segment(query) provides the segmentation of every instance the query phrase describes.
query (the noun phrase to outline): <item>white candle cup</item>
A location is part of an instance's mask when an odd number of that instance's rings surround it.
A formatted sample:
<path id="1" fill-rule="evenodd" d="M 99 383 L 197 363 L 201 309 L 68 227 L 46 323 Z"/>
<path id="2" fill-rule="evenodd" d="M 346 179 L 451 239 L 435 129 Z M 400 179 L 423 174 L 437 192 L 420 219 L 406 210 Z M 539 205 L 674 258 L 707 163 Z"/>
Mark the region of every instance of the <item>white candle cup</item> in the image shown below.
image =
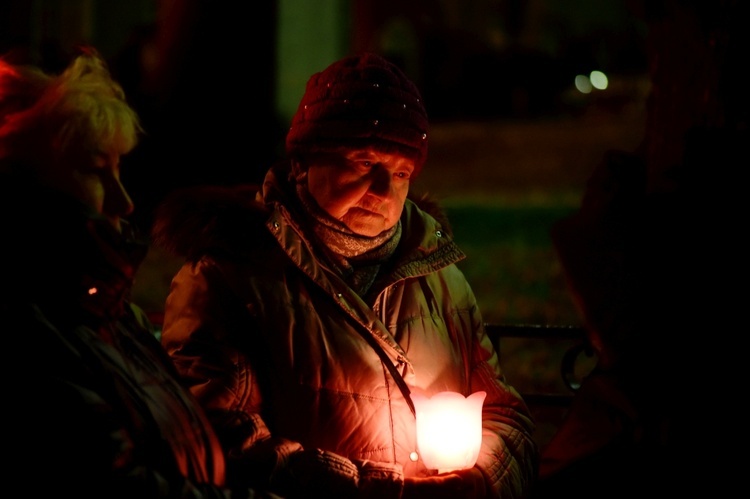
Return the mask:
<path id="1" fill-rule="evenodd" d="M 412 397 L 416 411 L 416 422 L 417 444 L 420 456 L 427 468 L 438 470 L 440 473 L 473 467 L 478 457 L 482 439 L 482 406 L 487 393 L 483 391 L 476 392 L 466 397 L 459 392 L 444 391 L 429 397 L 413 392 Z"/>

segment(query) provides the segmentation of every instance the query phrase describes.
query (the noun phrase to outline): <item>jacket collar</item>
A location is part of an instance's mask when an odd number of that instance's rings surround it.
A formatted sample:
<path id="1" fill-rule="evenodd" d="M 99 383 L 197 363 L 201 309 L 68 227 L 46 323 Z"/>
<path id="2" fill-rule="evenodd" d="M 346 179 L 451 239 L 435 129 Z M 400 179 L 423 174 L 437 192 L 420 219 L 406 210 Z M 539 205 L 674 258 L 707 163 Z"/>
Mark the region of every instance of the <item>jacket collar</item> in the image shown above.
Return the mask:
<path id="1" fill-rule="evenodd" d="M 463 260 L 466 256 L 455 243 L 447 218 L 437 203 L 425 197 L 410 197 L 406 201 L 401 217 L 402 229 L 401 241 L 394 257 L 395 259 L 390 271 L 380 281 L 381 288 L 392 284 L 402 279 L 427 274 Z M 294 194 L 294 186 L 289 176 L 289 168 L 278 166 L 269 170 L 265 178 L 261 195 L 262 200 L 272 212 L 266 224 L 290 257 L 300 267 L 318 260 L 315 256 L 312 242 L 314 239 L 299 224 L 302 209 Z M 310 268 L 306 272 L 317 276 L 318 270 Z M 429 211 L 423 210 L 420 205 Z"/>

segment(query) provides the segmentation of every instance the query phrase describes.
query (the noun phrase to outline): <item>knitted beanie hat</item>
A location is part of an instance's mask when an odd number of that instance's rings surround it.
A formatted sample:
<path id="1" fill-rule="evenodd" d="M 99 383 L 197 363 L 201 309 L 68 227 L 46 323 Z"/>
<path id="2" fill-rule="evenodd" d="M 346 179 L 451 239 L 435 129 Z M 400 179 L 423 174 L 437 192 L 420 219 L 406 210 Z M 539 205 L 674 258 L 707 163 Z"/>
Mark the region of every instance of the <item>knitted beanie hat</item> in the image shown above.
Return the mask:
<path id="1" fill-rule="evenodd" d="M 397 66 L 376 54 L 367 53 L 344 58 L 330 65 L 322 71 L 311 76 L 307 83 L 305 91 L 286 137 L 286 153 L 293 157 L 302 153 L 322 151 L 343 146 L 354 147 L 375 146 L 387 152 L 398 152 L 415 160 L 414 177 L 418 174 L 426 160 L 428 120 L 421 96 L 416 86 Z"/>

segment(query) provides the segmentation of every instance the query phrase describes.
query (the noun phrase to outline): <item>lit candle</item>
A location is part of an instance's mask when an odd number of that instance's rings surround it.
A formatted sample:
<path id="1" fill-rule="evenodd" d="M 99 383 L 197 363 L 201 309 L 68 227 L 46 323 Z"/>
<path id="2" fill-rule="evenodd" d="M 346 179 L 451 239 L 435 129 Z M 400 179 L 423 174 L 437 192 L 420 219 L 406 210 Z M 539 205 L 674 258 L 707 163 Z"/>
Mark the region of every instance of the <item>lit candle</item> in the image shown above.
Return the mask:
<path id="1" fill-rule="evenodd" d="M 473 467 L 477 459 L 482 439 L 482 405 L 487 393 L 483 391 L 476 392 L 467 397 L 457 392 L 444 391 L 429 397 L 413 392 L 412 397 L 416 411 L 416 422 L 417 444 L 421 458 L 428 469 L 437 469 L 440 473 Z"/>

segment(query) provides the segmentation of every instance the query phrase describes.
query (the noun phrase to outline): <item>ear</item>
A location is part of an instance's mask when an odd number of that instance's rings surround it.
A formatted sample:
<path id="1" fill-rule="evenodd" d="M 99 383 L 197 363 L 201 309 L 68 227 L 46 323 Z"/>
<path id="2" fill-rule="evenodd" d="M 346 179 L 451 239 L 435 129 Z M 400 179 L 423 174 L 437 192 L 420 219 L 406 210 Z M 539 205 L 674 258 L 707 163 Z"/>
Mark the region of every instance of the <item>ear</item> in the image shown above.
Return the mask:
<path id="1" fill-rule="evenodd" d="M 306 179 L 307 175 L 307 169 L 299 159 L 292 159 L 291 162 L 291 176 L 297 183 L 301 183 Z"/>

